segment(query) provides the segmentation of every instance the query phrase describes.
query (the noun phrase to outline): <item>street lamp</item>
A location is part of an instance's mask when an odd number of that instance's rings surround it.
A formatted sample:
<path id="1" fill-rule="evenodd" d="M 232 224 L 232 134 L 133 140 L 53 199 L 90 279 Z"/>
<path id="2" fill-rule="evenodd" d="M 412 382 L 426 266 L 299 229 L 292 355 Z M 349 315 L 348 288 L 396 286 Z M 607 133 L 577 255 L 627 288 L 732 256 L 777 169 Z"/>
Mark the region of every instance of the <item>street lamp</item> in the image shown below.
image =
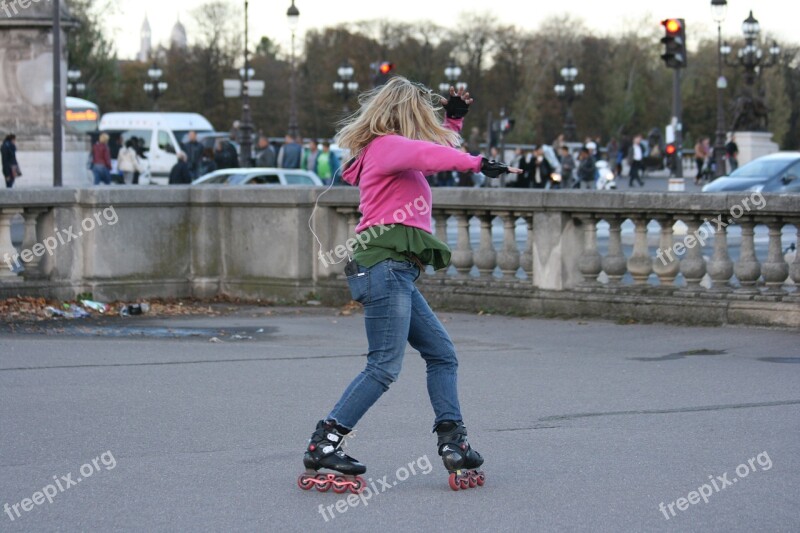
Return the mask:
<path id="1" fill-rule="evenodd" d="M 768 50 L 769 56 L 767 60 L 757 42 L 760 34 L 760 24 L 750 11 L 748 18 L 743 21 L 742 29 L 745 40 L 745 46 L 738 50 L 736 60 L 729 60 L 728 57 L 732 50 L 731 46 L 726 42 L 720 46 L 720 53 L 725 57 L 725 61 L 728 66 L 742 66 L 745 70 L 745 81 L 748 86 L 753 86 L 762 69 L 776 65 L 781 50 L 775 40 Z"/>
<path id="2" fill-rule="evenodd" d="M 154 110 L 158 110 L 158 100 L 168 88 L 168 83 L 161 81 L 159 81 L 163 75 L 163 71 L 158 67 L 155 61 L 149 70 L 148 68 L 147 75 L 150 81 L 149 81 L 144 84 L 144 89 L 148 96 L 152 98 L 154 103 Z"/>
<path id="3" fill-rule="evenodd" d="M 81 74 L 80 70 L 76 69 L 69 69 L 67 72 L 68 83 L 67 88 L 67 94 L 70 96 L 76 96 L 84 93 L 86 89 L 86 85 L 84 83 L 80 82 Z"/>
<path id="4" fill-rule="evenodd" d="M 255 74 L 249 63 L 249 51 L 248 47 L 249 31 L 249 19 L 248 15 L 249 5 L 249 1 L 245 0 L 244 5 L 244 21 L 245 25 L 244 46 L 244 66 L 238 71 L 242 80 L 241 96 L 242 100 L 242 116 L 239 128 L 239 140 L 240 145 L 239 160 L 240 167 L 248 168 L 251 164 L 252 154 L 252 116 L 250 103 L 249 84 L 250 80 Z"/>
<path id="5" fill-rule="evenodd" d="M 455 87 L 456 89 L 463 90 L 467 90 L 467 83 L 458 80 L 462 72 L 461 68 L 451 59 L 448 65 L 444 70 L 444 73 L 448 83 L 440 83 L 439 88 L 441 93 L 446 94 L 451 86 Z"/>
<path id="6" fill-rule="evenodd" d="M 723 101 L 723 91 L 727 86 L 727 82 L 722 73 L 722 49 L 721 24 L 725 19 L 727 12 L 727 0 L 711 0 L 712 19 L 717 23 L 718 29 L 718 64 L 717 93 L 717 127 L 714 151 L 715 157 L 715 177 L 719 177 L 725 174 L 723 153 L 725 149 L 725 121 Z"/>
<path id="7" fill-rule="evenodd" d="M 290 115 L 288 131 L 289 135 L 295 138 L 299 136 L 299 132 L 297 116 L 296 97 L 295 39 L 295 34 L 299 21 L 299 17 L 300 13 L 293 0 L 287 11 L 287 18 L 291 33 L 291 66 L 290 89 Z"/>
<path id="8" fill-rule="evenodd" d="M 569 60 L 566 67 L 561 69 L 560 74 L 562 81 L 554 86 L 554 90 L 558 98 L 565 102 L 565 110 L 564 133 L 566 140 L 574 141 L 577 140 L 577 133 L 575 121 L 572 109 L 573 102 L 578 98 L 582 96 L 585 91 L 585 85 L 581 83 L 575 83 L 578 73 L 578 69 L 572 65 L 571 59 Z"/>
<path id="9" fill-rule="evenodd" d="M 352 79 L 354 75 L 354 69 L 346 59 L 337 70 L 338 80 L 333 83 L 333 87 L 336 92 L 342 95 L 344 102 L 343 110 L 346 115 L 349 111 L 347 102 L 351 94 L 353 94 L 358 90 L 359 84 Z"/>
<path id="10" fill-rule="evenodd" d="M 738 50 L 735 59 L 729 59 L 733 48 L 725 41 L 720 47 L 720 53 L 724 58 L 725 64 L 732 67 L 741 66 L 745 71 L 745 86 L 742 90 L 743 96 L 737 100 L 737 108 L 732 130 L 761 131 L 766 129 L 767 119 L 767 111 L 766 106 L 755 90 L 755 83 L 763 69 L 777 65 L 781 50 L 775 40 L 768 50 L 768 57 L 764 57 L 764 54 L 758 44 L 760 32 L 760 24 L 750 11 L 748 18 L 743 21 L 742 30 L 745 40 L 745 46 Z"/>

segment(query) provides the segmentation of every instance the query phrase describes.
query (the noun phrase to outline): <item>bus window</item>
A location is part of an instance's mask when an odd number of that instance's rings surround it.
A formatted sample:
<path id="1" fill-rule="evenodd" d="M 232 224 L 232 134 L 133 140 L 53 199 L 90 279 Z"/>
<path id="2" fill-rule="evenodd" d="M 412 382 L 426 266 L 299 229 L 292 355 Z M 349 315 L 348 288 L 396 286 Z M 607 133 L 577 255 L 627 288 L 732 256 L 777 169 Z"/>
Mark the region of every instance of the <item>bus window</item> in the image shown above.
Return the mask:
<path id="1" fill-rule="evenodd" d="M 68 97 L 66 100 L 65 115 L 65 125 L 68 131 L 75 133 L 83 134 L 96 131 L 98 127 L 100 116 L 99 109 L 94 103 L 74 97 Z"/>

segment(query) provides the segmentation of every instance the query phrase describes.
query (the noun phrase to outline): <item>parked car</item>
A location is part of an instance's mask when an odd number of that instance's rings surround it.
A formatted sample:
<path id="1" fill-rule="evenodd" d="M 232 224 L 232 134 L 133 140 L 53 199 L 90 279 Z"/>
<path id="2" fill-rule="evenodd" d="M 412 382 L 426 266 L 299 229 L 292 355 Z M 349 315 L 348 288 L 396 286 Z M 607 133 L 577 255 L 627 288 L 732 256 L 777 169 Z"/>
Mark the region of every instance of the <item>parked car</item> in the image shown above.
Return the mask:
<path id="1" fill-rule="evenodd" d="M 256 185 L 279 186 L 322 186 L 323 184 L 320 178 L 312 172 L 298 169 L 268 168 L 231 168 L 218 170 L 200 177 L 193 181 L 192 185 Z"/>
<path id="2" fill-rule="evenodd" d="M 790 152 L 779 152 L 758 158 L 740 167 L 729 175 L 718 178 L 702 188 L 703 192 L 753 191 L 781 193 L 800 193 L 800 152 Z"/>

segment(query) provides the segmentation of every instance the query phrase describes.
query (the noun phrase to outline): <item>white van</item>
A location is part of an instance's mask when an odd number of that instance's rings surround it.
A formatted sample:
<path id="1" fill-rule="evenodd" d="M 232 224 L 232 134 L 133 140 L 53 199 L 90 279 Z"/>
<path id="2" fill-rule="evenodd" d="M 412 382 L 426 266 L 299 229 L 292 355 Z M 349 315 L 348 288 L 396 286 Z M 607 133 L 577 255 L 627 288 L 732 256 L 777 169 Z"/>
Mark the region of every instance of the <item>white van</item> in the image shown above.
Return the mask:
<path id="1" fill-rule="evenodd" d="M 213 125 L 200 114 L 190 113 L 126 112 L 105 113 L 100 121 L 98 130 L 117 135 L 122 145 L 131 138 L 137 138 L 143 147 L 146 155 L 145 167 L 148 171 L 139 182 L 147 185 L 146 177 L 149 173 L 150 183 L 166 185 L 171 169 L 177 162 L 177 152 L 182 149 L 179 141 L 190 131 L 201 133 L 214 132 Z"/>

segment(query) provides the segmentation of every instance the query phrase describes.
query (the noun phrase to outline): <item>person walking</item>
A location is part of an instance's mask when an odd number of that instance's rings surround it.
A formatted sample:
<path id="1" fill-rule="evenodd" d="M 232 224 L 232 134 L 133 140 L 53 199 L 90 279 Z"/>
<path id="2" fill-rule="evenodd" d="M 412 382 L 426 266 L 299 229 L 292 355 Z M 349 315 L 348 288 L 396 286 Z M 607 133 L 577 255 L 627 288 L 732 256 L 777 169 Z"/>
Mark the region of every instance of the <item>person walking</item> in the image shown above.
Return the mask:
<path id="1" fill-rule="evenodd" d="M 191 171 L 187 161 L 188 161 L 187 155 L 180 151 L 177 155 L 178 161 L 171 169 L 168 181 L 169 185 L 176 185 L 191 184 L 193 179 Z"/>
<path id="2" fill-rule="evenodd" d="M 595 188 L 595 181 L 596 165 L 589 149 L 585 147 L 582 147 L 579 153 L 578 160 L 578 179 L 576 188 L 580 189 L 582 184 L 585 185 L 585 188 L 590 190 Z"/>
<path id="3" fill-rule="evenodd" d="M 280 149 L 278 153 L 277 162 L 279 168 L 299 169 L 301 167 L 302 151 L 302 147 L 297 140 L 297 139 L 287 134 L 285 137 L 284 145 Z"/>
<path id="4" fill-rule="evenodd" d="M 183 145 L 183 150 L 187 157 L 187 163 L 193 178 L 193 180 L 201 176 L 200 170 L 204 149 L 203 145 L 197 140 L 197 133 L 191 130 L 188 134 L 188 141 L 184 147 Z"/>
<path id="5" fill-rule="evenodd" d="M 735 140 L 735 135 L 731 132 L 729 142 L 725 146 L 725 148 L 728 164 L 730 168 L 729 171 L 730 172 L 737 170 L 738 166 L 738 146 Z"/>
<path id="6" fill-rule="evenodd" d="M 629 158 L 630 162 L 629 181 L 629 187 L 634 187 L 634 181 L 638 182 L 641 187 L 645 187 L 641 177 L 641 173 L 644 169 L 644 151 L 642 147 L 642 136 L 638 133 L 634 138 L 630 149 Z"/>
<path id="7" fill-rule="evenodd" d="M 127 185 L 133 184 L 133 179 L 136 172 L 141 173 L 141 166 L 138 159 L 138 156 L 134 147 L 134 141 L 129 139 L 121 149 L 118 154 L 118 167 L 123 177 L 123 183 Z"/>
<path id="8" fill-rule="evenodd" d="M 92 170 L 94 177 L 94 185 L 104 184 L 111 185 L 111 177 L 110 172 L 112 166 L 109 145 L 108 147 L 109 137 L 108 133 L 101 133 L 97 141 L 92 148 Z"/>
<path id="9" fill-rule="evenodd" d="M 427 264 L 437 270 L 449 266 L 450 248 L 431 234 L 431 190 L 424 176 L 447 170 L 482 172 L 491 177 L 521 170 L 455 149 L 460 143 L 459 130 L 473 100 L 468 93 L 451 87 L 447 100 L 433 94 L 431 90 L 398 75 L 362 96 L 360 110 L 345 120 L 337 136 L 338 145 L 353 154 L 343 174 L 343 180 L 359 188 L 361 220 L 356 228 L 358 243 L 345 269 L 352 298 L 363 305 L 369 351 L 365 368 L 349 385 L 331 411 L 319 421 L 308 442 L 303 460 L 307 471 L 298 478 L 300 488 L 326 490 L 333 484 L 334 491 L 363 491 L 365 466 L 342 451 L 342 442 L 368 410 L 386 392 L 399 374 L 407 343 L 420 352 L 427 365 L 427 388 L 435 416 L 432 429 L 438 435 L 438 452 L 450 474 L 450 486 L 455 490 L 483 482 L 483 474 L 476 471 L 484 459 L 469 445 L 457 393 L 457 357 L 452 340 L 414 283 Z M 437 115 L 438 104 L 445 108 L 445 124 Z M 320 468 L 332 469 L 344 475 L 317 473 Z"/>
<path id="10" fill-rule="evenodd" d="M 0 148 L 0 156 L 2 160 L 2 170 L 7 188 L 12 188 L 17 178 L 22 175 L 16 157 L 16 134 L 10 133 L 5 138 Z"/>
<path id="11" fill-rule="evenodd" d="M 316 163 L 313 171 L 317 174 L 326 186 L 330 184 L 339 169 L 340 163 L 335 153 L 330 150 L 330 141 L 322 141 L 322 149 L 316 157 Z"/>
<path id="12" fill-rule="evenodd" d="M 310 139 L 308 147 L 304 148 L 302 153 L 301 164 L 302 169 L 316 173 L 317 159 L 319 155 L 319 147 L 318 142 L 314 139 Z"/>
<path id="13" fill-rule="evenodd" d="M 217 167 L 214 156 L 214 150 L 209 147 L 204 148 L 203 155 L 201 160 L 199 173 L 201 177 L 206 175 L 217 170 Z"/>
<path id="14" fill-rule="evenodd" d="M 697 173 L 695 179 L 695 185 L 699 185 L 701 181 L 705 163 L 708 153 L 705 143 L 705 138 L 699 138 L 694 148 L 694 155 L 697 169 Z"/>
<path id="15" fill-rule="evenodd" d="M 274 148 L 270 145 L 269 140 L 266 136 L 260 135 L 258 141 L 258 147 L 259 151 L 256 157 L 256 166 L 262 168 L 274 168 L 276 165 L 277 157 Z"/>
<path id="16" fill-rule="evenodd" d="M 562 177 L 561 181 L 562 187 L 566 189 L 571 188 L 580 188 L 580 180 L 575 178 L 574 172 L 575 170 L 575 160 L 571 154 L 568 146 L 565 145 L 560 148 L 560 155 L 561 173 Z"/>

